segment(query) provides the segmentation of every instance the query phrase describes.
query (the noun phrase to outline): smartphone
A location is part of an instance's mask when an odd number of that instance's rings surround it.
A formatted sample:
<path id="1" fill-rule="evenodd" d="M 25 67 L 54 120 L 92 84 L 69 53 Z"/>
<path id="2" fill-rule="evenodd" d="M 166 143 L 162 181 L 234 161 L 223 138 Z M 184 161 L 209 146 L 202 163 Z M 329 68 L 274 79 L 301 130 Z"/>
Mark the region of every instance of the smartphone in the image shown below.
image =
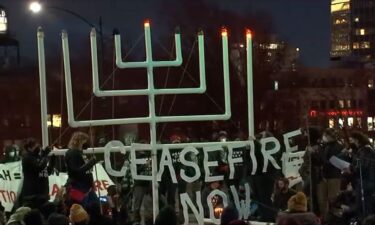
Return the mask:
<path id="1" fill-rule="evenodd" d="M 107 202 L 108 200 L 106 196 L 100 196 L 100 198 L 99 198 L 101 202 Z"/>

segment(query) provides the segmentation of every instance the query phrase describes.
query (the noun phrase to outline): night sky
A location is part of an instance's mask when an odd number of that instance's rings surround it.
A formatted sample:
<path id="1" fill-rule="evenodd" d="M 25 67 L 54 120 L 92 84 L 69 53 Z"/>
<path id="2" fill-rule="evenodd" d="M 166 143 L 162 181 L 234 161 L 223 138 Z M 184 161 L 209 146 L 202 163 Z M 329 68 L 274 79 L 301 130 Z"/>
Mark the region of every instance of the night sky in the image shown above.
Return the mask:
<path id="1" fill-rule="evenodd" d="M 330 21 L 328 0 L 206 0 L 211 5 L 243 14 L 247 12 L 258 13 L 265 13 L 272 17 L 274 28 L 274 32 L 278 38 L 287 41 L 292 45 L 301 49 L 301 60 L 304 65 L 312 67 L 325 67 L 329 66 Z M 43 3 L 45 4 L 63 7 L 76 12 L 96 24 L 100 15 L 103 19 L 104 32 L 110 34 L 115 26 L 135 40 L 142 32 L 142 24 L 145 18 L 151 18 L 153 25 L 160 32 L 166 32 L 165 28 L 166 18 L 160 9 L 162 0 L 48 0 Z M 72 16 L 58 11 L 46 10 L 40 15 L 34 15 L 28 11 L 28 1 L 22 0 L 2 0 L 0 4 L 7 8 L 9 16 L 10 31 L 20 42 L 23 63 L 36 62 L 36 30 L 41 24 L 46 32 L 47 49 L 53 52 L 60 47 L 59 32 L 63 29 L 68 29 L 70 37 L 88 38 L 90 28 L 85 24 Z M 71 43 L 72 48 L 80 46 L 80 42 Z"/>

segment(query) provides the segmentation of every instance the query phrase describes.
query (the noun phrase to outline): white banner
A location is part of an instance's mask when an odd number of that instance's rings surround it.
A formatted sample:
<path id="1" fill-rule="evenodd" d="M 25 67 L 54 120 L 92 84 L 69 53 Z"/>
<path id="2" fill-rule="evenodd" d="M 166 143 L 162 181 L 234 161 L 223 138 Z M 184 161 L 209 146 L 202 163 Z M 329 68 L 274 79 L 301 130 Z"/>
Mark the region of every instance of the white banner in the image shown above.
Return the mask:
<path id="1" fill-rule="evenodd" d="M 21 161 L 17 162 L 3 164 L 0 164 L 0 200 L 5 208 L 7 212 L 11 211 L 14 204 L 22 188 L 22 184 L 23 178 Z M 106 172 L 101 164 L 96 164 L 93 171 L 94 178 L 96 178 L 96 168 L 97 170 L 97 177 L 98 179 L 94 181 L 95 189 L 98 196 L 107 196 L 107 189 L 110 185 L 114 185 L 113 181 L 110 178 Z M 68 177 L 66 173 L 59 173 L 58 175 L 54 174 L 49 177 L 49 185 L 50 201 L 53 201 L 61 187 L 66 183 Z"/>
<path id="2" fill-rule="evenodd" d="M 12 208 L 21 190 L 22 186 L 23 179 L 22 178 L 22 171 L 21 162 L 11 162 L 13 163 L 0 164 L 0 201 L 5 208 L 6 211 L 11 211 Z"/>

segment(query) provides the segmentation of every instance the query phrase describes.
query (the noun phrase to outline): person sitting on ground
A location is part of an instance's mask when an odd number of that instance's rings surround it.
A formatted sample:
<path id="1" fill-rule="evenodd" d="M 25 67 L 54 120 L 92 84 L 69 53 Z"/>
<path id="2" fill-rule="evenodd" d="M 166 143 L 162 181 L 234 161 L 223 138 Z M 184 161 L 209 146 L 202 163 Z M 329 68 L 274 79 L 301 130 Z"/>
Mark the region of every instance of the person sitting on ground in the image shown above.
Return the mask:
<path id="1" fill-rule="evenodd" d="M 27 213 L 26 214 L 23 221 L 24 221 L 24 225 L 43 225 L 43 222 L 42 215 L 39 210 L 35 209 L 33 209 Z"/>
<path id="2" fill-rule="evenodd" d="M 310 212 L 307 212 L 307 200 L 306 195 L 302 192 L 298 192 L 298 193 L 290 198 L 288 202 L 288 210 L 285 212 L 280 212 L 278 216 L 276 222 L 279 223 L 279 221 L 289 218 L 292 218 L 299 222 L 300 225 L 320 225 L 320 222 L 316 215 Z"/>
<path id="3" fill-rule="evenodd" d="M 7 225 L 23 225 L 23 220 L 26 214 L 30 211 L 31 211 L 31 208 L 27 207 L 21 207 L 17 209 L 11 216 L 7 223 Z"/>
<path id="4" fill-rule="evenodd" d="M 51 225 L 69 225 L 69 219 L 65 216 L 61 214 L 56 213 L 52 213 L 48 219 L 48 223 L 46 224 Z"/>
<path id="5" fill-rule="evenodd" d="M 82 206 L 78 204 L 73 204 L 70 209 L 70 213 L 69 217 L 72 224 L 73 225 L 88 225 L 89 223 L 89 216 L 88 214 Z"/>
<path id="6" fill-rule="evenodd" d="M 296 194 L 296 192 L 289 189 L 289 180 L 286 178 L 280 178 L 276 180 L 275 185 L 274 192 L 272 196 L 273 200 L 273 207 L 281 211 L 285 211 L 287 209 L 288 205 L 288 201 L 292 196 Z"/>
<path id="7" fill-rule="evenodd" d="M 231 222 L 239 219 L 239 214 L 237 208 L 234 206 L 231 205 L 224 208 L 222 213 L 221 216 L 221 225 L 227 225 Z"/>

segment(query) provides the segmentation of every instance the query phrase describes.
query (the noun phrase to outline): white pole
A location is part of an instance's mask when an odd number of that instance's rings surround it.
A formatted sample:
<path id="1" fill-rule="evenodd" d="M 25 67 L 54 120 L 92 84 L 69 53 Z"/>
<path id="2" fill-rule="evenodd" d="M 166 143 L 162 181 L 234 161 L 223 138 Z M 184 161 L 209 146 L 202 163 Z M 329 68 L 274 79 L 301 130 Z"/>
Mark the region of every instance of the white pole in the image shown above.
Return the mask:
<path id="1" fill-rule="evenodd" d="M 248 111 L 248 132 L 249 138 L 253 137 L 255 136 L 254 121 L 255 123 L 254 116 L 254 109 L 253 88 L 253 73 L 252 52 L 252 35 L 250 30 L 246 30 L 246 38 L 247 66 L 247 83 Z"/>
<path id="2" fill-rule="evenodd" d="M 47 108 L 47 104 L 46 83 L 46 78 L 45 59 L 44 38 L 44 33 L 41 27 L 39 27 L 37 33 L 38 52 L 39 70 L 39 84 L 40 94 L 41 114 L 41 118 L 42 140 L 42 144 L 43 148 L 48 146 L 49 142 L 48 131 L 48 127 L 47 120 L 48 122 Z"/>
<path id="3" fill-rule="evenodd" d="M 153 206 L 153 219 L 155 220 L 158 214 L 159 210 L 158 182 L 157 181 L 157 147 L 156 124 L 155 101 L 153 70 L 152 48 L 151 37 L 150 26 L 149 22 L 145 22 L 144 26 L 145 32 L 146 59 L 146 63 L 148 64 L 147 69 L 148 85 L 149 93 L 148 97 L 149 103 L 149 107 L 150 129 L 150 139 L 152 162 L 152 184 Z"/>

